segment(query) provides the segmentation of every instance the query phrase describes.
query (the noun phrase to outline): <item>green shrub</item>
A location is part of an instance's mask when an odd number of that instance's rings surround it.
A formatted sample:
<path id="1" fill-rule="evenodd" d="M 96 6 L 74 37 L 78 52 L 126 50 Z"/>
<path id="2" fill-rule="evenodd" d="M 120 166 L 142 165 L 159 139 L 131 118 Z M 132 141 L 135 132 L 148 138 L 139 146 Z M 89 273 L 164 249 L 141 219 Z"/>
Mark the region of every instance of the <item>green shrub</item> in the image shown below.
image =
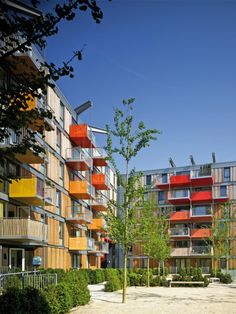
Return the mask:
<path id="1" fill-rule="evenodd" d="M 50 313 L 50 309 L 46 298 L 44 294 L 40 290 L 30 287 L 26 287 L 28 288 L 23 289 L 22 294 L 21 305 L 22 303 L 21 309 L 22 313 L 29 313 L 40 314 L 44 313 L 46 314 Z"/>
<path id="2" fill-rule="evenodd" d="M 105 285 L 105 291 L 108 292 L 116 291 L 120 289 L 121 289 L 122 284 L 119 277 L 121 273 L 118 270 L 114 269 L 110 269 L 110 270 L 107 274 L 107 283 Z"/>
<path id="3" fill-rule="evenodd" d="M 180 275 L 173 275 L 172 277 L 172 281 L 180 281 Z"/>
<path id="4" fill-rule="evenodd" d="M 161 283 L 160 281 L 161 285 L 161 286 L 168 287 L 168 281 L 167 281 L 165 276 L 162 276 L 161 279 Z"/>
<path id="5" fill-rule="evenodd" d="M 67 285 L 70 290 L 70 293 L 72 297 L 72 303 L 73 307 L 80 305 L 84 305 L 88 303 L 90 299 L 90 293 L 87 286 L 87 277 L 85 273 L 86 272 L 82 272 L 79 270 L 74 270 L 69 272 L 68 272 L 64 278 L 63 283 Z"/>
<path id="6" fill-rule="evenodd" d="M 142 275 L 132 272 L 128 274 L 130 286 L 139 286 L 141 285 L 141 281 Z"/>
<path id="7" fill-rule="evenodd" d="M 152 278 L 150 282 L 150 286 L 160 286 L 161 282 L 161 280 L 160 276 L 156 276 Z"/>
<path id="8" fill-rule="evenodd" d="M 14 287 L 17 288 L 21 289 L 22 287 L 22 280 L 17 276 L 8 276 L 6 279 L 6 283 L 4 288 L 7 289 Z"/>
<path id="9" fill-rule="evenodd" d="M 58 285 L 53 285 L 49 286 L 44 289 L 44 294 L 48 302 L 50 310 L 50 313 L 56 314 L 63 313 L 67 313 L 72 307 L 73 306 L 73 302 L 70 289 L 69 289 L 68 285 L 67 285 L 63 283 L 59 283 Z"/>
<path id="10" fill-rule="evenodd" d="M 228 284 L 232 282 L 232 279 L 230 274 L 220 274 L 220 282 L 225 283 L 223 284 Z"/>
<path id="11" fill-rule="evenodd" d="M 21 312 L 22 298 L 22 290 L 18 288 L 14 287 L 12 287 L 8 289 L 1 295 L 0 296 L 0 313 L 3 314 L 8 314 L 23 313 Z"/>
<path id="12" fill-rule="evenodd" d="M 140 281 L 141 286 L 147 286 L 148 280 L 148 276 L 147 269 L 145 273 L 144 271 L 141 277 L 141 283 Z M 151 270 L 149 273 L 149 281 L 151 281 L 153 277 L 152 274 Z"/>
<path id="13" fill-rule="evenodd" d="M 209 278 L 206 276 L 205 275 L 203 279 L 204 283 L 204 287 L 207 287 L 209 284 Z"/>

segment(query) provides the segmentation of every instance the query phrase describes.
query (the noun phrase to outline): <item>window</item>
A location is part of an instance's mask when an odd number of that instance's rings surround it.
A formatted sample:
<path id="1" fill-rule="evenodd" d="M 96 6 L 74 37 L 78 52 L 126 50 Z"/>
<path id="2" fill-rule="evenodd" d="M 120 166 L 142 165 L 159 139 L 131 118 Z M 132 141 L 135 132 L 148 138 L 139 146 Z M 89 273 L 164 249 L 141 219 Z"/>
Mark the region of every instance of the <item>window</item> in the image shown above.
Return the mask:
<path id="1" fill-rule="evenodd" d="M 64 186 L 64 165 L 61 161 L 60 163 L 59 172 L 59 181 L 60 185 Z"/>
<path id="2" fill-rule="evenodd" d="M 56 191 L 56 213 L 59 214 L 61 213 L 61 192 L 57 190 Z"/>
<path id="3" fill-rule="evenodd" d="M 61 101 L 60 103 L 60 112 L 59 121 L 60 125 L 64 128 L 64 121 L 65 111 L 65 107 L 63 103 Z"/>
<path id="4" fill-rule="evenodd" d="M 226 167 L 228 168 L 224 168 L 224 173 L 223 182 L 229 182 L 230 180 L 230 167 Z"/>
<path id="5" fill-rule="evenodd" d="M 158 199 L 159 203 L 160 201 L 164 201 L 164 191 L 158 191 Z"/>
<path id="6" fill-rule="evenodd" d="M 162 183 L 168 183 L 167 180 L 168 182 L 167 178 L 167 174 L 165 173 L 166 174 L 162 174 Z"/>
<path id="7" fill-rule="evenodd" d="M 174 247 L 177 248 L 185 248 L 189 247 L 189 244 L 191 244 L 187 241 L 175 241 L 174 243 Z"/>
<path id="8" fill-rule="evenodd" d="M 147 175 L 146 178 L 146 186 L 151 187 L 151 175 Z"/>
<path id="9" fill-rule="evenodd" d="M 226 185 L 222 185 L 224 186 L 220 186 L 220 196 L 224 196 L 223 197 L 227 196 L 227 189 Z"/>
<path id="10" fill-rule="evenodd" d="M 64 224 L 61 222 L 59 222 L 59 245 L 63 245 L 64 235 Z"/>
<path id="11" fill-rule="evenodd" d="M 59 129 L 57 129 L 56 134 L 56 149 L 57 153 L 61 154 L 61 133 Z"/>

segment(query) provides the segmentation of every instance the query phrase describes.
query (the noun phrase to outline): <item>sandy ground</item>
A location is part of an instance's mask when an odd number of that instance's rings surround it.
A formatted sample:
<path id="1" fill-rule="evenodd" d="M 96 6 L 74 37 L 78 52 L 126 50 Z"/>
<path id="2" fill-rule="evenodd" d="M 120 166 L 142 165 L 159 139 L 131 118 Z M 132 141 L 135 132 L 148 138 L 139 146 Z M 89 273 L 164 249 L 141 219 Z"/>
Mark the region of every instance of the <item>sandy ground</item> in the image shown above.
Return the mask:
<path id="1" fill-rule="evenodd" d="M 108 314 L 126 313 L 133 314 L 146 313 L 151 314 L 155 313 L 162 314 L 186 314 L 184 313 L 192 314 L 199 313 L 197 314 L 213 313 L 236 314 L 236 284 L 227 285 L 217 284 L 210 284 L 207 288 L 183 287 L 173 287 L 169 288 L 163 287 L 152 287 L 148 288 L 144 287 L 127 287 L 127 300 L 125 304 L 121 303 L 122 296 L 121 291 L 115 292 L 103 292 L 104 284 L 99 284 L 97 285 L 90 285 L 89 288 L 91 292 L 91 302 L 87 305 L 73 310 L 72 314 Z"/>

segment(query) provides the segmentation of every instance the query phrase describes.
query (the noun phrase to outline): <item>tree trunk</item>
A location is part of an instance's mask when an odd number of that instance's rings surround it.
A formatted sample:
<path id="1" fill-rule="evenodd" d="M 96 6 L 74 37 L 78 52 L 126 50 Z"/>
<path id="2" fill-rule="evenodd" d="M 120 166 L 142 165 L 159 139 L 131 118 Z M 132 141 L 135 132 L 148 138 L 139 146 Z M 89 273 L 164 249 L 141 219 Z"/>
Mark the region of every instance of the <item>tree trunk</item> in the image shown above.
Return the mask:
<path id="1" fill-rule="evenodd" d="M 165 266 L 164 268 L 165 264 L 164 266 L 164 261 L 162 261 L 163 275 L 164 277 L 165 275 Z"/>
<path id="2" fill-rule="evenodd" d="M 125 303 L 126 301 L 126 294 L 127 278 L 127 249 L 125 246 L 124 251 L 124 262 L 123 277 L 123 286 L 122 299 L 122 303 Z"/>
<path id="3" fill-rule="evenodd" d="M 161 275 L 161 265 L 159 260 L 158 265 L 158 271 L 160 277 Z"/>
<path id="4" fill-rule="evenodd" d="M 150 285 L 150 266 L 149 268 L 150 265 L 149 264 L 150 260 L 148 256 L 147 265 L 147 287 L 151 286 Z"/>

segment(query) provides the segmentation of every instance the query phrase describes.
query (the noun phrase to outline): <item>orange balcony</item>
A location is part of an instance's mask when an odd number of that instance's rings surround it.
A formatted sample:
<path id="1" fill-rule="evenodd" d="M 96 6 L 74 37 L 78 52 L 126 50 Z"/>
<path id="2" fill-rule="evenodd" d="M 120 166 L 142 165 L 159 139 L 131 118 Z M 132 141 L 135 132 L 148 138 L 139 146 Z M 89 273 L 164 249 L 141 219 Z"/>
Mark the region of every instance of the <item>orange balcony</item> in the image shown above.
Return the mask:
<path id="1" fill-rule="evenodd" d="M 74 206 L 67 208 L 67 210 L 69 213 L 67 216 L 66 221 L 70 221 L 71 223 L 78 224 L 84 224 L 91 223 L 92 221 L 92 212 L 81 205 L 76 205 L 78 206 Z"/>
<path id="2" fill-rule="evenodd" d="M 77 148 L 70 148 L 66 150 L 66 164 L 72 169 L 78 171 L 88 171 L 92 166 L 92 158 L 86 153 L 82 150 Z"/>
<path id="3" fill-rule="evenodd" d="M 170 176 L 170 186 L 173 187 L 180 187 L 189 186 L 190 184 L 190 175 L 174 175 Z"/>
<path id="4" fill-rule="evenodd" d="M 94 218 L 93 220 L 92 218 L 92 223 L 87 225 L 89 230 L 100 231 L 106 231 L 106 223 L 104 219 L 105 218 Z"/>
<path id="5" fill-rule="evenodd" d="M 172 222 L 189 221 L 190 219 L 190 211 L 176 211 L 178 212 L 174 212 L 170 214 L 170 221 Z"/>
<path id="6" fill-rule="evenodd" d="M 211 235 L 211 229 L 203 228 L 199 229 L 192 229 L 191 232 L 191 238 L 209 238 Z"/>
<path id="7" fill-rule="evenodd" d="M 213 183 L 213 179 L 211 173 L 211 169 L 207 170 L 209 171 L 198 170 L 194 171 L 191 172 L 191 186 L 195 187 L 196 186 L 211 186 Z"/>
<path id="8" fill-rule="evenodd" d="M 108 207 L 107 201 L 104 197 L 100 196 L 98 197 L 97 197 L 93 200 L 91 200 L 89 204 L 91 207 L 93 209 L 97 211 L 107 211 Z"/>
<path id="9" fill-rule="evenodd" d="M 69 237 L 69 250 L 76 251 L 85 251 L 95 249 L 95 243 L 94 239 L 90 239 L 86 237 Z"/>
<path id="10" fill-rule="evenodd" d="M 83 148 L 94 148 L 95 146 L 95 139 L 93 134 L 89 126 L 85 124 L 80 124 L 78 125 L 72 125 L 71 124 L 69 133 L 71 141 L 78 146 L 82 147 Z"/>
<path id="11" fill-rule="evenodd" d="M 204 203 L 208 202 L 206 203 L 212 202 L 212 191 L 210 190 L 206 190 L 208 191 L 200 191 L 192 192 L 191 197 L 192 204 L 193 203 Z"/>
<path id="12" fill-rule="evenodd" d="M 45 100 L 37 98 L 36 97 L 32 98 L 33 97 L 29 95 L 28 98 L 29 98 L 26 102 L 28 106 L 29 107 L 25 110 L 39 109 L 38 110 L 50 111 L 52 114 L 54 113 L 50 106 L 49 107 L 45 101 Z M 48 131 L 54 130 L 55 129 L 55 125 L 54 124 L 53 119 L 45 118 L 44 119 L 40 119 L 34 120 L 32 124 L 31 123 L 30 128 L 34 130 L 38 130 L 39 128 L 44 127 Z"/>
<path id="13" fill-rule="evenodd" d="M 91 184 L 85 180 L 83 181 L 79 181 L 79 180 L 77 181 L 70 181 L 69 188 L 69 193 L 78 199 L 90 199 L 94 197 L 95 195 L 95 190 L 93 186 L 91 186 Z"/>
<path id="14" fill-rule="evenodd" d="M 190 203 L 190 191 L 188 190 L 173 190 L 168 193 L 168 201 L 172 204 L 186 204 Z"/>
<path id="15" fill-rule="evenodd" d="M 103 167 L 108 165 L 107 155 L 104 149 L 100 148 L 96 148 L 94 149 L 93 150 L 93 165 L 97 167 Z"/>
<path id="16" fill-rule="evenodd" d="M 110 188 L 110 183 L 108 178 L 106 174 L 100 173 L 94 173 L 96 174 L 92 174 L 92 185 L 98 190 L 109 190 Z"/>

